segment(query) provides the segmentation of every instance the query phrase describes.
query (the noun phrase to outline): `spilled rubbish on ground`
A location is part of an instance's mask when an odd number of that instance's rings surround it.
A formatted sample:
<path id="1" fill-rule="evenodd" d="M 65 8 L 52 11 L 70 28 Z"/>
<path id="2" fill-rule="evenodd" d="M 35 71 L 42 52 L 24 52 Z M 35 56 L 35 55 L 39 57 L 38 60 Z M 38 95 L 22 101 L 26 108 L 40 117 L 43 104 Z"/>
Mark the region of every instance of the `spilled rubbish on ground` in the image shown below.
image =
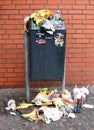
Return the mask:
<path id="1" fill-rule="evenodd" d="M 86 100 L 89 93 L 88 87 L 86 87 L 78 88 L 76 85 L 72 92 L 72 94 L 66 89 L 62 90 L 54 89 L 42 88 L 37 94 L 31 101 L 31 103 L 22 102 L 19 106 L 15 105 L 17 104 L 15 100 L 12 99 L 8 101 L 7 106 L 5 109 L 10 111 L 10 114 L 19 116 L 20 117 L 31 122 L 34 121 L 42 121 L 47 124 L 50 124 L 52 120 L 53 121 L 56 121 L 61 119 L 62 118 L 75 118 L 77 113 L 81 113 L 84 107 L 85 108 L 89 108 L 94 110 L 94 105 L 86 104 L 84 103 Z M 30 108 L 29 109 L 31 109 L 31 111 L 27 113 L 22 113 L 21 109 L 22 110 Z"/>

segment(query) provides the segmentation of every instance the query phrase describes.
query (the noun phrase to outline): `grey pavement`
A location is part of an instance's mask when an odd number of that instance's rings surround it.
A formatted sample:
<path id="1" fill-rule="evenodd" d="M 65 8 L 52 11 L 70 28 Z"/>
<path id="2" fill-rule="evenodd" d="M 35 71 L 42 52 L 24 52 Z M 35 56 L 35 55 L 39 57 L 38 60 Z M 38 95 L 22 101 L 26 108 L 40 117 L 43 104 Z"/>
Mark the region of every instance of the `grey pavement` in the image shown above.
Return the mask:
<path id="1" fill-rule="evenodd" d="M 10 111 L 7 111 L 4 109 L 7 105 L 8 100 L 13 99 L 19 104 L 20 102 L 25 101 L 26 93 L 24 88 L 19 88 L 21 89 L 0 89 L 0 130 L 94 130 L 94 110 L 86 108 L 83 108 L 82 112 L 78 114 L 76 112 L 76 116 L 75 119 L 70 118 L 66 118 L 62 117 L 60 120 L 53 122 L 52 122 L 49 124 L 47 124 L 41 121 L 30 122 L 23 119 L 18 116 L 16 116 L 10 115 Z M 94 86 L 90 86 L 89 89 L 90 93 L 85 103 L 92 104 L 94 105 Z M 30 94 L 31 92 L 31 99 L 33 99 L 37 93 L 37 89 L 31 89 Z M 68 87 L 65 89 L 68 89 L 71 93 L 72 91 L 73 87 Z"/>

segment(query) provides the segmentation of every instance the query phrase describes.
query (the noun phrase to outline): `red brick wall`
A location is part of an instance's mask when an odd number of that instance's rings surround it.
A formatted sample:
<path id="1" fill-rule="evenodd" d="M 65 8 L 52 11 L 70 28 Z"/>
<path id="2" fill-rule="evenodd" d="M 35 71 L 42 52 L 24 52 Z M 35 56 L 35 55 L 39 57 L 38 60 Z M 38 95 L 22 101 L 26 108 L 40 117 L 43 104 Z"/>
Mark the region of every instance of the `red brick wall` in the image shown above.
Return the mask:
<path id="1" fill-rule="evenodd" d="M 94 83 L 94 0 L 53 0 L 55 1 L 47 0 L 0 0 L 0 86 L 3 87 L 20 87 L 25 85 L 25 72 L 24 51 L 24 46 L 23 33 L 24 35 L 23 27 L 23 23 L 24 19 L 26 16 L 30 16 L 30 14 L 36 10 L 42 9 L 45 8 L 50 9 L 53 13 L 57 10 L 61 10 L 61 15 L 65 20 L 67 31 L 67 36 L 66 57 L 66 84 L 69 85 L 76 85 L 74 84 L 82 85 L 86 85 L 88 84 L 93 85 Z M 36 86 L 40 84 L 40 86 L 44 85 L 44 84 L 48 85 L 53 84 L 51 85 L 61 84 L 61 82 L 50 82 L 32 83 L 31 81 L 31 85 L 35 85 Z"/>

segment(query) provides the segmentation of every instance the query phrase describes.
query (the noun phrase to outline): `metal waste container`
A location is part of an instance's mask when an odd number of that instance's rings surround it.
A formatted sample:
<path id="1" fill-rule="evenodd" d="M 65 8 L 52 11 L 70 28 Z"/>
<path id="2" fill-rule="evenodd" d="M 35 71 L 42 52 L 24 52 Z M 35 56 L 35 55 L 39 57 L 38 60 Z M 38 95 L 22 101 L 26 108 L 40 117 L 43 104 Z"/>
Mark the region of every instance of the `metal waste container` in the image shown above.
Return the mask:
<path id="1" fill-rule="evenodd" d="M 55 31 L 53 34 L 50 34 L 51 30 L 42 28 L 43 27 L 35 27 L 33 20 L 30 20 L 29 23 L 29 35 L 30 53 L 30 79 L 33 81 L 57 80 L 61 80 L 63 79 L 64 71 L 65 52 L 66 44 L 66 30 L 64 21 L 60 21 L 61 23 L 61 27 L 59 23 L 56 27 L 56 25 L 54 25 Z"/>

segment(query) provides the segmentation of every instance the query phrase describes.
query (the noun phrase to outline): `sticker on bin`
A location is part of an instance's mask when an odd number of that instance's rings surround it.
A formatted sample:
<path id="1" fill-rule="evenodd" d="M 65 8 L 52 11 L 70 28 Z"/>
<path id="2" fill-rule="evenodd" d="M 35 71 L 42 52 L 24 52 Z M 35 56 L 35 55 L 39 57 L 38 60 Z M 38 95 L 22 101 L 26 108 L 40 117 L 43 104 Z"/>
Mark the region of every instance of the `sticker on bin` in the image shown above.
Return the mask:
<path id="1" fill-rule="evenodd" d="M 45 44 L 46 43 L 45 39 L 39 38 L 41 39 L 37 39 L 36 42 L 38 44 Z"/>
<path id="2" fill-rule="evenodd" d="M 57 33 L 55 37 L 55 45 L 58 46 L 62 47 L 64 43 L 64 35 L 61 33 Z"/>
<path id="3" fill-rule="evenodd" d="M 36 44 L 45 44 L 46 42 L 44 34 L 40 32 L 37 32 L 36 35 Z"/>

